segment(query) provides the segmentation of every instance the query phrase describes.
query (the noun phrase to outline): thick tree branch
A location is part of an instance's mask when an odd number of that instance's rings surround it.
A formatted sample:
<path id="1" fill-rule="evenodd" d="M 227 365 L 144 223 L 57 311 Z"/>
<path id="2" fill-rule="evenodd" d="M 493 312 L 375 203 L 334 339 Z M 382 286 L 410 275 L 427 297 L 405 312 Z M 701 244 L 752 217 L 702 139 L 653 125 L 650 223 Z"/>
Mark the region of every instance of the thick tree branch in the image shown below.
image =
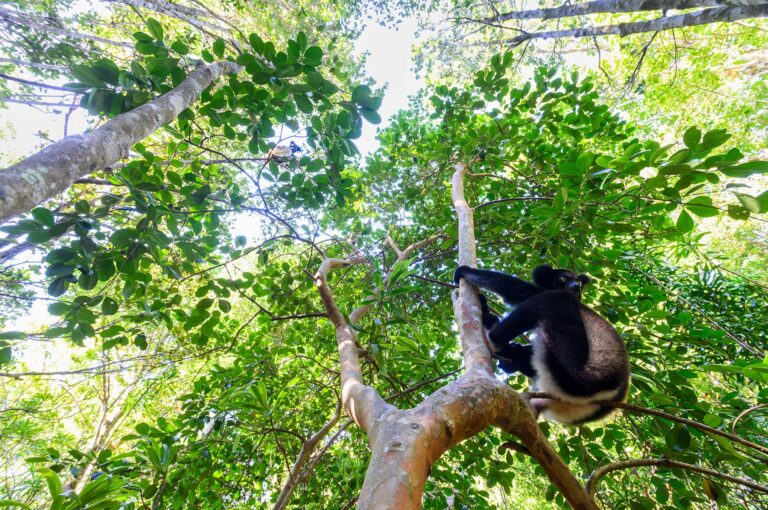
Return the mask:
<path id="1" fill-rule="evenodd" d="M 730 6 L 753 5 L 764 3 L 764 0 L 597 0 L 576 4 L 567 4 L 552 8 L 534 9 L 508 12 L 482 19 L 483 23 L 497 23 L 513 19 L 541 19 L 546 20 L 578 16 L 599 13 L 620 13 L 656 10 L 688 9 L 699 7 L 725 7 Z"/>
<path id="2" fill-rule="evenodd" d="M 629 22 L 603 26 L 525 33 L 505 41 L 508 45 L 513 47 L 532 39 L 556 39 L 570 37 L 576 38 L 612 35 L 626 36 L 637 33 L 664 31 L 679 28 L 721 22 L 732 22 L 738 20 L 768 16 L 768 3 L 759 3 L 761 4 L 730 7 L 724 7 L 705 9 L 689 13 L 662 17 L 646 21 Z"/>
<path id="3" fill-rule="evenodd" d="M 768 487 L 759 484 L 749 480 L 728 475 L 712 469 L 706 468 L 691 464 L 667 459 L 630 459 L 632 460 L 621 461 L 609 464 L 596 469 L 590 476 L 586 486 L 588 493 L 593 494 L 599 480 L 609 473 L 616 470 L 647 466 L 654 466 L 668 468 L 678 468 L 699 473 L 715 478 L 721 479 L 733 483 L 745 486 L 758 491 L 768 493 Z"/>
<path id="4" fill-rule="evenodd" d="M 476 370 L 492 375 L 494 371 L 494 364 L 489 350 L 485 343 L 483 326 L 481 320 L 479 297 L 477 289 L 468 282 L 462 278 L 459 286 L 459 290 L 453 294 L 454 312 L 457 322 L 464 355 L 464 365 L 468 372 Z M 467 173 L 467 166 L 462 163 L 457 163 L 452 178 L 452 198 L 457 217 L 459 227 L 458 245 L 459 257 L 458 264 L 476 267 L 476 243 L 474 237 L 473 211 L 466 201 L 464 194 L 464 178 Z"/>
<path id="5" fill-rule="evenodd" d="M 198 99 L 199 95 L 222 75 L 239 73 L 241 67 L 234 62 L 224 61 L 208 65 L 202 65 L 190 74 L 179 86 L 162 96 L 135 109 L 117 116 L 98 128 L 84 135 L 71 136 L 56 143 L 12 166 L 0 171 L 0 223 L 29 210 L 69 188 L 74 181 L 95 171 L 106 167 L 127 155 L 129 148 L 174 119 L 186 108 Z"/>

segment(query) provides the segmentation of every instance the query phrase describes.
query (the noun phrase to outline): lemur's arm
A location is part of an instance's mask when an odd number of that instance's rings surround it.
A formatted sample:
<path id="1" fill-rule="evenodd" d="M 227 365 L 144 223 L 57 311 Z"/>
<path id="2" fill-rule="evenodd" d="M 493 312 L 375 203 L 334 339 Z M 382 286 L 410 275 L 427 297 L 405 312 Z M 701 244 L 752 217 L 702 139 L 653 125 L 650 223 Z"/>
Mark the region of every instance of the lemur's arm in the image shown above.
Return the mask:
<path id="1" fill-rule="evenodd" d="M 492 292 L 502 297 L 507 304 L 516 305 L 539 293 L 543 290 L 529 282 L 508 274 L 500 272 L 475 269 L 467 266 L 459 266 L 454 273 L 454 281 L 457 285 L 461 278 L 465 278 L 471 283 L 481 288 Z"/>

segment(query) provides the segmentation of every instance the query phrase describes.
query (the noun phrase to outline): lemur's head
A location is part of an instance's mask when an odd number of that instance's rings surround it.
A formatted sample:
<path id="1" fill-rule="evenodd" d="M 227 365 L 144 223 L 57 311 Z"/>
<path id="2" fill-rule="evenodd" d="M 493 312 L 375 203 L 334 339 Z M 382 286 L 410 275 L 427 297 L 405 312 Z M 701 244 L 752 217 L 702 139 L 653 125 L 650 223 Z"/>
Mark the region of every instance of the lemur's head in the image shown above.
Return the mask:
<path id="1" fill-rule="evenodd" d="M 572 293 L 578 298 L 580 298 L 583 287 L 591 282 L 590 278 L 584 274 L 578 274 L 566 269 L 554 269 L 548 264 L 538 265 L 533 271 L 532 276 L 533 282 L 538 286 L 544 289 L 551 290 L 566 290 Z"/>

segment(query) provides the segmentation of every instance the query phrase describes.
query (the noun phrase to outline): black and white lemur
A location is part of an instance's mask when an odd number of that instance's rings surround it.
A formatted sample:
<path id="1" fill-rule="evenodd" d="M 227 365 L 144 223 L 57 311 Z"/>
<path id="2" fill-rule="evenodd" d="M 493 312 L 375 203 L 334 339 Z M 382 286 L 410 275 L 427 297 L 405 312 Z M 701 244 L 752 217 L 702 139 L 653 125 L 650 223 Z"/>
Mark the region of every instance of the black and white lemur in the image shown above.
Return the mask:
<path id="1" fill-rule="evenodd" d="M 581 302 L 581 290 L 590 280 L 588 276 L 563 269 L 554 269 L 548 265 L 540 265 L 533 270 L 532 283 L 502 272 L 482 270 L 461 266 L 453 273 L 456 284 L 463 278 L 475 285 L 498 295 L 514 309 L 501 319 L 490 312 L 485 296 L 481 295 L 483 322 L 495 356 L 500 360 L 499 367 L 507 373 L 520 372 L 533 380 L 532 391 L 547 392 L 559 400 L 533 398 L 530 404 L 546 418 L 568 424 L 579 424 L 600 419 L 611 413 L 613 407 L 592 403 L 601 400 L 620 402 L 626 398 L 629 384 L 629 364 L 626 348 L 618 333 L 607 321 Z M 518 336 L 531 330 L 530 344 L 522 345 L 512 341 Z"/>

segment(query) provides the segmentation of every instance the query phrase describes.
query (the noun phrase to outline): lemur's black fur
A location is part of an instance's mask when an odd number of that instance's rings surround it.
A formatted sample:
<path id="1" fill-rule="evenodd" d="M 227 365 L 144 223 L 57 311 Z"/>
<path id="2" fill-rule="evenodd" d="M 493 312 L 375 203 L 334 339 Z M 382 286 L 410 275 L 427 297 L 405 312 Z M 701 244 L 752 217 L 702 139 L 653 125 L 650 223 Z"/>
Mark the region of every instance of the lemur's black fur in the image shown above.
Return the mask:
<path id="1" fill-rule="evenodd" d="M 591 281 L 588 276 L 563 269 L 554 269 L 548 265 L 540 265 L 533 270 L 533 284 L 503 272 L 480 270 L 461 265 L 454 273 L 454 281 L 458 284 L 462 278 L 479 287 L 499 295 L 514 309 L 502 319 L 490 312 L 485 296 L 481 295 L 483 322 L 501 369 L 508 373 L 521 372 L 533 380 L 532 390 L 549 393 L 559 399 L 532 399 L 531 404 L 547 418 L 570 424 L 578 424 L 600 419 L 611 413 L 612 407 L 592 403 L 600 400 L 621 401 L 626 398 L 629 382 L 629 365 L 626 349 L 618 333 L 606 320 L 581 303 L 582 287 Z M 522 345 L 513 341 L 517 336 L 532 330 L 531 344 Z"/>

